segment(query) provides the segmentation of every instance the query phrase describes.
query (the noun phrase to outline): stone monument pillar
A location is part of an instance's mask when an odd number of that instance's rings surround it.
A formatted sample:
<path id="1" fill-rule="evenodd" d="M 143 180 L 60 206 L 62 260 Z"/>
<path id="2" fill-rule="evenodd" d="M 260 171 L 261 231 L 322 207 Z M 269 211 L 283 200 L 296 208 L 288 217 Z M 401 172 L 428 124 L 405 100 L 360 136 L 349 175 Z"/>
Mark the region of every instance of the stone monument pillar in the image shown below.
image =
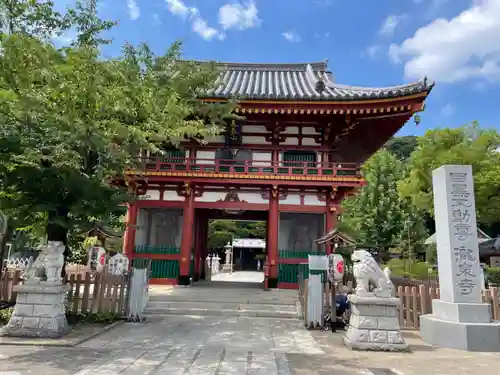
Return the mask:
<path id="1" fill-rule="evenodd" d="M 7 325 L 3 328 L 2 333 L 8 336 L 27 337 L 57 338 L 66 334 L 69 329 L 65 314 L 65 301 L 70 285 L 64 285 L 60 276 L 64 261 L 63 255 L 64 245 L 60 242 L 49 241 L 46 247 L 41 252 L 33 264 L 27 270 L 24 276 L 24 283 L 13 287 L 17 295 L 16 303 L 13 314 Z"/>
<path id="2" fill-rule="evenodd" d="M 432 314 L 420 316 L 420 330 L 422 338 L 431 345 L 464 350 L 496 352 L 500 351 L 500 322 L 491 320 L 491 305 L 482 303 L 482 291 L 478 244 L 472 166 L 459 165 L 445 165 L 433 171 L 433 184 L 440 291 L 440 299 L 432 301 Z"/>

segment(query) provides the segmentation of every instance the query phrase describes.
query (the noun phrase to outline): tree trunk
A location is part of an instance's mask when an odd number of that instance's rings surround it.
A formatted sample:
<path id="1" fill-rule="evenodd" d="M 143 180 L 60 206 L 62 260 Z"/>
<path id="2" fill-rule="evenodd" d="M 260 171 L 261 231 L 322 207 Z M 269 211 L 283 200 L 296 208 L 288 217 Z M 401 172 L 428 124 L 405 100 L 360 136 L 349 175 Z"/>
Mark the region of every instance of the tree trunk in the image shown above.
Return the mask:
<path id="1" fill-rule="evenodd" d="M 48 212 L 48 222 L 46 230 L 47 232 L 47 241 L 58 241 L 63 243 L 65 247 L 64 254 L 64 265 L 61 272 L 61 277 L 64 279 L 66 275 L 65 268 L 67 259 L 70 253 L 68 246 L 69 216 L 69 209 L 63 206 L 59 206 L 54 209 Z"/>

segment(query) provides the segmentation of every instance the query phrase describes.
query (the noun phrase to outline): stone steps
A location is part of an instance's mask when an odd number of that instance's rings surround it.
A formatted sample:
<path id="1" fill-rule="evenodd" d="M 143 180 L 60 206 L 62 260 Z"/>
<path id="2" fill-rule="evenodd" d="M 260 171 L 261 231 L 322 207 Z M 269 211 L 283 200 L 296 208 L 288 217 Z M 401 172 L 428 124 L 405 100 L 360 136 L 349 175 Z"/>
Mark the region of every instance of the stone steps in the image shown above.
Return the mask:
<path id="1" fill-rule="evenodd" d="M 210 316 L 255 317 L 262 317 L 284 319 L 298 318 L 297 301 L 297 293 L 278 292 L 266 292 L 262 290 L 210 288 L 175 288 L 169 292 L 162 294 L 150 294 L 149 302 L 145 310 L 146 316 L 171 315 Z"/>

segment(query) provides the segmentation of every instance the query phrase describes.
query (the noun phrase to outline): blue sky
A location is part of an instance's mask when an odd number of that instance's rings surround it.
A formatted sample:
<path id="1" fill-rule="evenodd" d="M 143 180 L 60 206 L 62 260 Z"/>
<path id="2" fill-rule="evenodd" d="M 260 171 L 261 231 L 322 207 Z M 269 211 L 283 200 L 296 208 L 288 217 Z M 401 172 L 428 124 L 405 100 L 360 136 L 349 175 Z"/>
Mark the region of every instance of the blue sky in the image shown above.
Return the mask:
<path id="1" fill-rule="evenodd" d="M 102 0 L 99 9 L 101 17 L 119 21 L 119 25 L 111 32 L 114 43 L 105 47 L 104 53 L 109 56 L 117 54 L 125 40 L 133 43 L 146 42 L 158 53 L 165 51 L 173 41 L 183 41 L 184 58 L 238 62 L 309 62 L 327 59 L 338 83 L 368 86 L 387 86 L 413 81 L 426 75 L 438 83 L 428 100 L 421 124 L 417 127 L 410 121 L 399 134 L 423 134 L 427 129 L 437 127 L 455 127 L 477 119 L 483 127 L 500 127 L 497 109 L 500 103 L 500 0 L 242 0 Z"/>

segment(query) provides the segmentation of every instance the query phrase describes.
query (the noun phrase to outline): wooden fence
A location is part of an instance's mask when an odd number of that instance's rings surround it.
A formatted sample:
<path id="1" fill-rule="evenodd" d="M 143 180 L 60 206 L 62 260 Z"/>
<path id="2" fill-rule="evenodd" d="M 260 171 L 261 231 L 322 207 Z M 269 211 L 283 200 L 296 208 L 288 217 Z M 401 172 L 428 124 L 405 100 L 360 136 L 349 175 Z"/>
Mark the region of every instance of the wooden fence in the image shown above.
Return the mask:
<path id="1" fill-rule="evenodd" d="M 126 310 L 128 293 L 128 276 L 119 276 L 109 275 L 105 273 L 92 275 L 88 272 L 83 275 L 80 273 L 74 273 L 68 276 L 67 282 L 70 287 L 66 307 L 67 311 L 74 314 L 81 313 L 105 313 L 126 314 Z M 7 270 L 2 273 L 2 277 L 0 281 L 0 300 L 15 303 L 17 294 L 13 292 L 13 287 L 21 282 L 21 270 Z"/>
<path id="2" fill-rule="evenodd" d="M 433 287 L 423 284 L 416 286 L 399 286 L 396 290 L 396 297 L 400 299 L 399 318 L 400 326 L 405 329 L 419 329 L 420 325 L 419 315 L 432 314 L 432 299 L 439 299 L 439 288 Z M 491 305 L 492 318 L 495 320 L 500 320 L 500 301 L 498 287 L 492 287 L 483 291 L 483 302 Z"/>
<path id="3" fill-rule="evenodd" d="M 74 314 L 83 313 L 113 313 L 121 315 L 126 314 L 128 280 L 128 276 L 116 276 L 103 273 L 94 276 L 87 272 L 83 277 L 81 274 L 73 274 L 69 276 L 68 283 L 71 288 L 68 294 L 67 311 Z"/>
<path id="4" fill-rule="evenodd" d="M 21 276 L 22 272 L 21 270 L 7 270 L 9 271 L 3 270 L 0 281 L 0 301 L 4 301 L 8 302 L 15 303 L 16 299 L 16 293 L 13 292 L 13 287 L 18 284 L 21 280 Z"/>
<path id="5" fill-rule="evenodd" d="M 395 297 L 399 298 L 400 302 L 400 306 L 398 310 L 400 327 L 403 329 L 414 330 L 420 328 L 420 315 L 432 314 L 432 299 L 439 299 L 439 288 L 432 286 L 428 283 L 417 285 L 411 283 L 406 286 L 400 285 L 395 288 Z M 496 320 L 500 320 L 500 302 L 499 289 L 496 287 L 491 287 L 483 291 L 483 302 L 491 305 L 492 319 Z M 299 299 L 302 310 L 302 318 L 307 322 L 307 306 L 308 280 L 303 278 L 299 280 Z M 324 294 L 325 305 L 329 305 L 332 298 L 332 293 L 336 292 L 331 290 L 326 283 Z M 349 288 L 343 287 L 344 290 Z"/>

